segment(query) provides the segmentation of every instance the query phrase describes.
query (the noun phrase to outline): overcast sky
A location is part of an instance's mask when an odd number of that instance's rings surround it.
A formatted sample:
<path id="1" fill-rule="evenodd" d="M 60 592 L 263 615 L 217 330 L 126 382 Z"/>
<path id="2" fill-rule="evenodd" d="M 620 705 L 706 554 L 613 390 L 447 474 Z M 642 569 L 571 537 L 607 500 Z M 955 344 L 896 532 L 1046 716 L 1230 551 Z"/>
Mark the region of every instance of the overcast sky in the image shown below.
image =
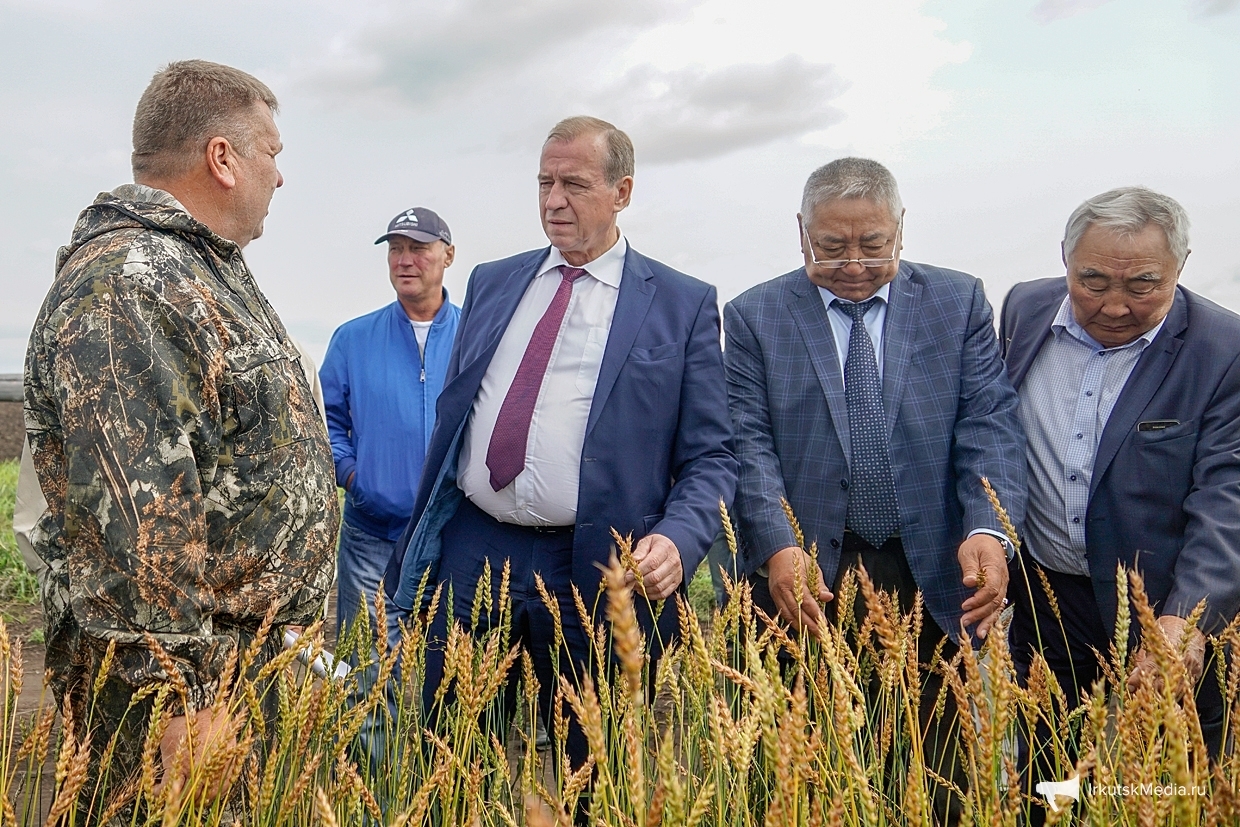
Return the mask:
<path id="1" fill-rule="evenodd" d="M 280 98 L 285 186 L 276 193 L 263 237 L 246 249 L 251 268 L 292 332 L 320 356 L 335 326 L 392 300 L 383 247 L 371 244 L 394 214 L 412 205 L 434 208 L 451 225 L 458 252 L 446 284 L 458 304 L 473 265 L 545 244 L 538 219 L 535 176 L 542 137 L 558 118 L 583 112 L 611 120 L 633 136 L 637 155 L 636 193 L 620 224 L 635 248 L 718 286 L 721 301 L 800 264 L 795 216 L 803 180 L 815 167 L 848 153 L 874 157 L 893 169 L 907 207 L 904 257 L 964 270 L 981 277 L 995 306 L 1016 281 L 1063 273 L 1058 248 L 1065 218 L 1081 200 L 1116 185 L 1144 184 L 1179 198 L 1193 219 L 1192 252 L 1182 282 L 1235 310 L 1240 305 L 1240 0 L 745 0 L 494 0 L 125 2 L 98 0 L 0 0 L 0 373 L 20 371 L 29 328 L 53 275 L 54 254 L 94 195 L 129 180 L 130 118 L 152 72 L 170 60 L 200 57 L 239 66 L 266 81 Z"/>

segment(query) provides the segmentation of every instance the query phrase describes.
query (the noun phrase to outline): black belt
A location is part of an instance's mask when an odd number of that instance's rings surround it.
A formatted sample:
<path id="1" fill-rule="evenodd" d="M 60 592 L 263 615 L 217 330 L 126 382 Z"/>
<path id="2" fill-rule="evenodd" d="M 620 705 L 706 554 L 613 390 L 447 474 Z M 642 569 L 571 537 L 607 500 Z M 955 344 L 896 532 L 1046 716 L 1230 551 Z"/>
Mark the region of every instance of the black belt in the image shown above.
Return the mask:
<path id="1" fill-rule="evenodd" d="M 474 509 L 482 517 L 504 527 L 540 536 L 561 536 L 574 534 L 575 525 L 527 525 L 505 522 L 496 518 L 478 506 L 466 496 L 463 503 Z"/>
<path id="2" fill-rule="evenodd" d="M 510 529 L 543 537 L 565 536 L 574 534 L 575 525 L 526 525 L 506 522 L 496 519 L 482 510 L 478 509 L 481 514 L 506 529 Z"/>

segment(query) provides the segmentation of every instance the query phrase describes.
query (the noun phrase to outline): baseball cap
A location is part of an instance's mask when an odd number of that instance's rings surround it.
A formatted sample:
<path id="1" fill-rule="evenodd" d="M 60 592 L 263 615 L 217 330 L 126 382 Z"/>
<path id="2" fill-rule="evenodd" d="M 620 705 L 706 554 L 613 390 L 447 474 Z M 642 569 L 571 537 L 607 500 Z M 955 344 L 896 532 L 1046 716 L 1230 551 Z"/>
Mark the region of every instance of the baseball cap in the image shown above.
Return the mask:
<path id="1" fill-rule="evenodd" d="M 446 223 L 433 211 L 422 207 L 415 207 L 401 212 L 390 221 L 386 233 L 378 238 L 374 244 L 380 244 L 393 235 L 405 236 L 421 242 L 432 242 L 439 239 L 450 245 L 452 244 L 450 231 Z"/>

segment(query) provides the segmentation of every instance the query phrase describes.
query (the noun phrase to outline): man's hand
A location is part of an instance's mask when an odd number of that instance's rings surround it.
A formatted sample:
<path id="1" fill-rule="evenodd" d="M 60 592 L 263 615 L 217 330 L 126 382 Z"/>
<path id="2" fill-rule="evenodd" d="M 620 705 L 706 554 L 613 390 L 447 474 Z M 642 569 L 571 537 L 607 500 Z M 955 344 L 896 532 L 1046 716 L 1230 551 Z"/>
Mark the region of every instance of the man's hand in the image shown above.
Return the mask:
<path id="1" fill-rule="evenodd" d="M 1184 666 L 1191 686 L 1195 686 L 1203 674 L 1206 645 L 1206 639 L 1199 629 L 1193 627 L 1183 657 Z M 1158 672 L 1155 660 L 1143 645 L 1135 654 L 1133 658 L 1134 668 L 1128 679 L 1128 687 L 1130 691 L 1135 691 L 1148 681 L 1153 681 L 1156 688 L 1161 688 L 1162 675 Z M 1173 652 L 1179 652 L 1185 632 L 1186 620 L 1176 616 L 1166 615 L 1157 618 L 1157 622 Z"/>
<path id="2" fill-rule="evenodd" d="M 963 575 L 962 582 L 967 587 L 976 589 L 975 593 L 962 603 L 963 616 L 961 622 L 964 628 L 977 623 L 976 636 L 984 640 L 1003 608 L 1009 579 L 1005 549 L 995 536 L 984 533 L 978 533 L 966 539 L 958 549 L 958 558 Z"/>
<path id="3" fill-rule="evenodd" d="M 822 636 L 825 619 L 821 604 L 833 600 L 833 595 L 825 585 L 822 572 L 816 561 L 799 547 L 793 546 L 779 550 L 767 560 L 768 586 L 773 600 L 781 618 L 796 630 L 806 629 L 815 637 Z M 801 595 L 798 601 L 797 583 L 801 583 Z"/>
<path id="4" fill-rule="evenodd" d="M 638 590 L 643 592 L 647 599 L 658 600 L 671 596 L 682 582 L 684 577 L 683 566 L 679 552 L 674 542 L 665 536 L 658 534 L 650 534 L 640 540 L 633 551 L 633 558 L 641 575 L 641 581 L 637 585 Z M 628 572 L 626 580 L 631 584 L 636 580 L 632 572 Z"/>
<path id="5" fill-rule="evenodd" d="M 196 714 L 194 724 L 195 731 L 192 749 L 181 750 L 181 746 L 187 735 L 187 721 L 185 716 L 178 716 L 171 719 L 160 743 L 163 778 L 161 785 L 167 785 L 178 779 L 184 785 L 194 768 L 203 768 L 209 757 L 236 746 L 236 722 L 226 714 L 215 716 L 211 709 L 203 709 Z M 232 762 L 236 765 L 236 772 L 227 772 L 218 779 L 213 790 L 201 792 L 210 800 L 214 800 L 225 794 L 240 771 L 240 762 Z"/>

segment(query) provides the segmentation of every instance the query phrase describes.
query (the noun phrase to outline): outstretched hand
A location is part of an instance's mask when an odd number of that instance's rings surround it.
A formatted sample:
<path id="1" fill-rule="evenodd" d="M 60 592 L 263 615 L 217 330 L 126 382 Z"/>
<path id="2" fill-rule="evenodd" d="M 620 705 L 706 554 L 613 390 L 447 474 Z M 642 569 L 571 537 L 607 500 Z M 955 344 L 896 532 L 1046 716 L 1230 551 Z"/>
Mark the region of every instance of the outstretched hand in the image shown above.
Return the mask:
<path id="1" fill-rule="evenodd" d="M 1183 645 L 1183 662 L 1188 680 L 1194 687 L 1203 674 L 1206 649 L 1206 639 L 1203 633 L 1195 627 L 1189 633 L 1189 638 L 1186 644 L 1183 640 L 1187 624 L 1186 619 L 1171 615 L 1157 617 L 1158 628 L 1162 631 L 1171 650 L 1178 653 Z M 1156 688 L 1160 688 L 1163 677 L 1159 672 L 1155 659 L 1143 645 L 1134 655 L 1132 662 L 1134 666 L 1127 683 L 1129 691 L 1135 691 L 1151 680 Z"/>
<path id="2" fill-rule="evenodd" d="M 797 631 L 804 629 L 816 637 L 822 636 L 825 617 L 821 604 L 831 601 L 834 596 L 826 586 L 822 572 L 817 562 L 799 547 L 794 546 L 778 550 L 767 562 L 769 591 L 781 618 Z M 801 592 L 798 596 L 798 583 Z"/>
<path id="3" fill-rule="evenodd" d="M 968 538 L 959 546 L 958 557 L 962 572 L 962 582 L 966 587 L 975 589 L 975 593 L 962 603 L 963 616 L 961 622 L 964 628 L 977 624 L 976 636 L 981 639 L 985 638 L 1004 607 L 1009 577 L 1005 549 L 996 537 L 980 532 Z"/>
<path id="4" fill-rule="evenodd" d="M 633 550 L 633 558 L 642 577 L 639 583 L 631 571 L 627 573 L 626 579 L 651 600 L 665 599 L 673 594 L 683 581 L 683 566 L 679 552 L 674 542 L 665 536 L 658 534 L 651 534 L 642 538 Z"/>

